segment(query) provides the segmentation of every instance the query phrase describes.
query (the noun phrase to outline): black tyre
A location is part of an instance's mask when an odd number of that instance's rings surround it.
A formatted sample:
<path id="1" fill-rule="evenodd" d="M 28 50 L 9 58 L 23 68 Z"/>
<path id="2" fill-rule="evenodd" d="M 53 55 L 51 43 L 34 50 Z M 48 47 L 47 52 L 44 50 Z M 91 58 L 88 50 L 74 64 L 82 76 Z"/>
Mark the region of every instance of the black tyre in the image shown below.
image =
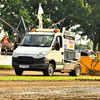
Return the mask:
<path id="1" fill-rule="evenodd" d="M 70 72 L 69 73 L 70 76 L 74 76 L 75 74 L 74 70 L 73 70 Z"/>
<path id="2" fill-rule="evenodd" d="M 23 71 L 22 69 L 15 68 L 15 72 L 17 76 L 18 74 L 18 76 L 22 75 Z"/>
<path id="3" fill-rule="evenodd" d="M 81 67 L 78 63 L 75 67 L 75 69 L 70 72 L 69 73 L 70 76 L 79 76 L 81 72 Z"/>
<path id="4" fill-rule="evenodd" d="M 43 74 L 46 76 L 52 76 L 54 72 L 54 67 L 52 63 L 50 63 L 47 69 L 43 70 Z"/>

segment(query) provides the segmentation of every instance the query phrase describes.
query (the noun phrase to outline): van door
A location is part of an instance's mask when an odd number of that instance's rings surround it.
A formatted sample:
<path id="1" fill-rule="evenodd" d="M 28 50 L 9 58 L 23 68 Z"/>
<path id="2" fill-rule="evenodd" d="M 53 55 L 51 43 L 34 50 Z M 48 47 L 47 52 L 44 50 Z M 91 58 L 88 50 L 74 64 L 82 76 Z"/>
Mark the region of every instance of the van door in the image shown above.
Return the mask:
<path id="1" fill-rule="evenodd" d="M 54 47 L 52 51 L 52 57 L 55 59 L 56 63 L 56 70 L 60 70 L 63 69 L 64 65 L 63 67 L 64 60 L 64 56 L 63 43 L 62 41 L 63 37 L 61 36 L 57 36 L 54 42 L 53 48 Z M 57 51 L 55 47 L 56 43 L 56 42 L 60 43 L 60 49 L 58 50 Z"/>

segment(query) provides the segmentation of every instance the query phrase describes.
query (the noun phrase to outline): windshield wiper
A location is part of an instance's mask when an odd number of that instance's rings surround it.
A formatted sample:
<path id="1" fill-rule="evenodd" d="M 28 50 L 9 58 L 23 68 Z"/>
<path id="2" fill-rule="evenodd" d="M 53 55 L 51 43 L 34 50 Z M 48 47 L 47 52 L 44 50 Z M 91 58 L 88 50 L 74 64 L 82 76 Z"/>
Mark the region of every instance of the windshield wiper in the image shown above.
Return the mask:
<path id="1" fill-rule="evenodd" d="M 40 46 L 38 45 L 29 45 L 32 46 Z"/>
<path id="2" fill-rule="evenodd" d="M 19 45 L 22 46 L 32 46 L 28 44 L 21 44 L 23 45 Z"/>

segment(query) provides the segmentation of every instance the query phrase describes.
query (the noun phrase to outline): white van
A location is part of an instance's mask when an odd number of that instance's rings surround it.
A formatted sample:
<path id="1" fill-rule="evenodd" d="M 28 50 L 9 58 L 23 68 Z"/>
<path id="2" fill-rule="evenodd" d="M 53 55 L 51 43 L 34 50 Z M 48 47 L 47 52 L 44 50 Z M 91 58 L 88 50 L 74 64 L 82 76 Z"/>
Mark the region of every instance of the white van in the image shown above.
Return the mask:
<path id="1" fill-rule="evenodd" d="M 60 29 L 33 29 L 32 32 L 28 32 L 25 36 L 20 44 L 15 50 L 13 53 L 12 58 L 12 66 L 14 67 L 16 75 L 22 75 L 23 71 L 27 71 L 25 70 L 32 71 L 42 71 L 44 75 L 48 76 L 52 76 L 54 72 L 63 72 L 61 73 L 67 72 L 72 76 L 76 76 L 80 75 L 81 69 L 81 67 L 79 63 L 76 61 L 80 59 L 80 53 L 76 53 L 74 50 L 74 43 L 71 43 L 75 41 L 75 35 L 73 36 L 65 34 L 68 33 L 67 31 L 62 33 L 58 30 Z"/>

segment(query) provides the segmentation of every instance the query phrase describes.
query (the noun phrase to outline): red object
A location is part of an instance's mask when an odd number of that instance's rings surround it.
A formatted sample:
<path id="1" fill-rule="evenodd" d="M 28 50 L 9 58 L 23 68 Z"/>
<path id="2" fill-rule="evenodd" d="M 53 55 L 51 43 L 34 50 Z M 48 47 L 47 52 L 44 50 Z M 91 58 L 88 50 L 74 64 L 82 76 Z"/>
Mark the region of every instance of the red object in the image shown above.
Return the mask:
<path id="1" fill-rule="evenodd" d="M 7 44 L 8 43 L 9 43 L 6 37 L 3 38 L 3 43 Z"/>

